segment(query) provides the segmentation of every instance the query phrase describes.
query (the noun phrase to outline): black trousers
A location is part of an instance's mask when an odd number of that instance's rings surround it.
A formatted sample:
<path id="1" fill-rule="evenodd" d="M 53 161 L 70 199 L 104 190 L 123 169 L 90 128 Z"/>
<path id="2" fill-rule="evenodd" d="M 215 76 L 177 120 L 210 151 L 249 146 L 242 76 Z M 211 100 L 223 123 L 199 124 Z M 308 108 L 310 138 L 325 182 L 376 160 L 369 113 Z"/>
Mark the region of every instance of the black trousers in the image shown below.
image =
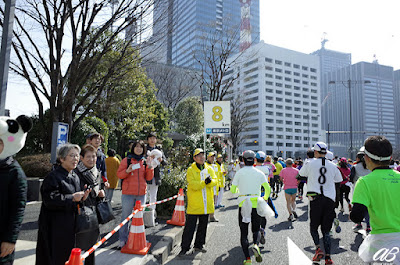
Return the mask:
<path id="1" fill-rule="evenodd" d="M 242 222 L 241 207 L 239 207 L 239 212 L 238 216 L 239 220 L 239 224 L 241 235 L 240 240 L 242 249 L 246 258 L 250 257 L 249 249 L 248 234 L 248 229 L 249 223 L 244 223 Z M 257 213 L 256 207 L 252 209 L 251 218 L 251 225 L 253 237 L 253 242 L 254 244 L 258 244 L 258 236 L 260 228 L 261 220 L 261 215 L 260 217 Z"/>
<path id="2" fill-rule="evenodd" d="M 315 245 L 319 245 L 319 238 L 318 227 L 321 226 L 321 232 L 322 232 L 325 251 L 326 254 L 330 254 L 330 250 L 331 242 L 329 233 L 332 227 L 333 221 L 336 215 L 335 212 L 335 202 L 329 198 L 324 196 L 318 196 L 310 202 L 310 232 L 313 239 Z"/>
<path id="3" fill-rule="evenodd" d="M 190 248 L 194 233 L 196 228 L 197 220 L 199 220 L 197 228 L 196 237 L 194 244 L 195 249 L 196 248 L 203 248 L 204 244 L 205 244 L 207 228 L 209 215 L 208 214 L 202 215 L 195 215 L 187 214 L 186 217 L 186 222 L 183 233 L 182 237 L 181 248 L 184 251 L 188 251 Z"/>
<path id="4" fill-rule="evenodd" d="M 343 207 L 343 196 L 344 196 L 346 201 L 347 201 L 348 205 L 350 203 L 349 194 L 351 189 L 350 188 L 350 187 L 344 184 L 342 184 L 341 186 L 340 184 L 339 193 L 339 202 L 342 207 Z"/>

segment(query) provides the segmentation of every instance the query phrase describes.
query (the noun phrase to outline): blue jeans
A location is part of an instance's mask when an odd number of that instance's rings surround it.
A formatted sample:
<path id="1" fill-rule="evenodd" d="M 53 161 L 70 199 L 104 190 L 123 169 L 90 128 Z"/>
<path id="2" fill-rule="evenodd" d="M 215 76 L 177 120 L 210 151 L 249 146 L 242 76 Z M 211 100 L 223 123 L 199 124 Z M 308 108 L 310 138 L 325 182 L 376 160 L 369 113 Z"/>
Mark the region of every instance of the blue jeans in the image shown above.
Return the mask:
<path id="1" fill-rule="evenodd" d="M 121 222 L 131 214 L 135 205 L 136 201 L 141 201 L 141 205 L 145 204 L 145 196 L 147 195 L 138 196 L 140 195 L 130 195 L 122 194 L 121 198 L 122 206 Z M 126 243 L 128 239 L 129 233 L 130 222 L 127 222 L 119 231 L 119 238 L 120 244 L 124 244 Z"/>

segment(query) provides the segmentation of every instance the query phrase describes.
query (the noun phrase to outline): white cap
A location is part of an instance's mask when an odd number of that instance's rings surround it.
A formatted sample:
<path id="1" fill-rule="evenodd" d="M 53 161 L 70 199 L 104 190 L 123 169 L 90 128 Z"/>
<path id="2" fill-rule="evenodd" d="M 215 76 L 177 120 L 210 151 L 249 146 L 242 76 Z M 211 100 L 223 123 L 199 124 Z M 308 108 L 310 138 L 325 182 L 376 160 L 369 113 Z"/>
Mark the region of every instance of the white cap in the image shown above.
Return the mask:
<path id="1" fill-rule="evenodd" d="M 328 150 L 326 155 L 325 158 L 332 161 L 334 159 L 334 155 L 333 152 L 332 152 Z"/>
<path id="2" fill-rule="evenodd" d="M 323 142 L 317 142 L 312 149 L 313 151 L 317 151 L 321 153 L 325 153 L 326 155 L 327 151 L 327 145 Z"/>

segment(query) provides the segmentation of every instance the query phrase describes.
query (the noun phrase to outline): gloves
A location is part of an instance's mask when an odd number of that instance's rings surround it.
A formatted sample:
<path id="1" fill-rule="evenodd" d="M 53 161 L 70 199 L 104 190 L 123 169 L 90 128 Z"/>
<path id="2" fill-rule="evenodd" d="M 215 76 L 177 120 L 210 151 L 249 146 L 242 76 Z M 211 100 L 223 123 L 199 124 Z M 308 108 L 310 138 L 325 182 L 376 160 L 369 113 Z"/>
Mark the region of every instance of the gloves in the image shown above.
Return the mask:
<path id="1" fill-rule="evenodd" d="M 212 181 L 210 176 L 209 176 L 203 181 L 205 181 L 205 185 L 206 184 L 212 183 L 210 182 Z"/>

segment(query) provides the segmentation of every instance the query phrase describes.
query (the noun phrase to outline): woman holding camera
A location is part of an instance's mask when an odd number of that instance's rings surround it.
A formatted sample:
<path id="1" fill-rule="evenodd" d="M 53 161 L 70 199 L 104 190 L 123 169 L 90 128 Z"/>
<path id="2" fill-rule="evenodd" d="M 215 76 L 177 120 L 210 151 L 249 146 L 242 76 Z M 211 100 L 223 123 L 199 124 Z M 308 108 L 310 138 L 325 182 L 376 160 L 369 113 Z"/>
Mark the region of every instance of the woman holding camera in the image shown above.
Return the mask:
<path id="1" fill-rule="evenodd" d="M 74 170 L 78 176 L 80 180 L 80 185 L 82 190 L 87 189 L 91 189 L 86 201 L 83 202 L 84 205 L 91 208 L 96 213 L 97 198 L 100 197 L 101 198 L 105 197 L 105 193 L 103 189 L 103 185 L 100 171 L 96 168 L 97 154 L 97 150 L 93 145 L 88 144 L 83 146 L 80 155 L 80 161 L 77 166 Z M 98 241 L 100 233 L 99 226 L 87 232 L 79 233 L 76 234 L 76 247 L 86 251 L 91 247 Z M 95 264 L 95 251 L 85 259 L 85 265 L 91 265 Z"/>
<path id="2" fill-rule="evenodd" d="M 79 146 L 67 143 L 59 147 L 57 151 L 57 164 L 51 172 L 46 176 L 41 187 L 41 193 L 43 201 L 39 217 L 39 226 L 36 253 L 36 265 L 64 265 L 68 258 L 75 243 L 75 218 L 77 203 L 82 200 L 86 200 L 90 190 L 82 191 L 79 178 L 74 171 L 79 161 L 79 154 L 81 150 Z"/>
<path id="3" fill-rule="evenodd" d="M 135 205 L 136 201 L 141 201 L 141 205 L 145 204 L 147 184 L 146 181 L 152 180 L 154 176 L 154 170 L 151 166 L 151 156 L 147 160 L 147 164 L 143 157 L 146 153 L 146 147 L 143 141 L 139 140 L 134 141 L 130 152 L 127 157 L 122 160 L 117 173 L 118 178 L 122 180 L 122 194 L 121 198 L 122 204 L 122 208 L 121 221 L 128 217 L 132 212 Z M 129 222 L 119 230 L 119 244 L 118 248 L 120 249 L 125 245 L 128 240 L 129 230 L 128 232 Z"/>

